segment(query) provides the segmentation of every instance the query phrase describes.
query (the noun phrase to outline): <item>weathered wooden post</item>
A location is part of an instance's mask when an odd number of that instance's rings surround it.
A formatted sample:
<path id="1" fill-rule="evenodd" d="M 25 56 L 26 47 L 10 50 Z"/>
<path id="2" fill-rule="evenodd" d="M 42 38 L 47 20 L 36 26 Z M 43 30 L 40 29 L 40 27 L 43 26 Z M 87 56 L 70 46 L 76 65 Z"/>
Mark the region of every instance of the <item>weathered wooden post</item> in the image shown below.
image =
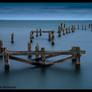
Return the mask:
<path id="1" fill-rule="evenodd" d="M 14 33 L 12 33 L 11 36 L 11 43 L 14 43 Z"/>
<path id="2" fill-rule="evenodd" d="M 64 24 L 64 28 L 66 28 L 65 22 Z"/>
<path id="3" fill-rule="evenodd" d="M 62 36 L 61 35 L 61 30 L 59 25 L 58 30 L 58 37 Z"/>
<path id="4" fill-rule="evenodd" d="M 39 64 L 39 45 L 38 42 L 35 48 L 35 52 L 36 52 L 35 56 L 36 60 L 35 58 L 37 64 L 38 62 Z"/>
<path id="5" fill-rule="evenodd" d="M 54 41 L 55 39 L 55 34 L 56 33 L 52 32 L 52 45 L 56 44 L 55 43 Z"/>
<path id="6" fill-rule="evenodd" d="M 2 53 L 3 43 L 3 42 L 0 38 L 0 53 Z M 1 55 L 0 57 L 2 57 Z"/>
<path id="7" fill-rule="evenodd" d="M 72 32 L 74 32 L 74 25 L 72 25 Z"/>
<path id="8" fill-rule="evenodd" d="M 38 28 L 36 31 L 36 37 L 38 37 Z"/>
<path id="9" fill-rule="evenodd" d="M 42 30 L 40 28 L 40 37 L 42 34 Z"/>
<path id="10" fill-rule="evenodd" d="M 28 52 L 31 52 L 31 43 L 28 43 Z M 30 54 L 28 54 L 28 58 L 32 57 L 32 55 Z"/>
<path id="11" fill-rule="evenodd" d="M 32 30 L 32 36 L 33 40 L 34 38 L 33 32 L 34 33 Z"/>
<path id="12" fill-rule="evenodd" d="M 45 64 L 45 59 L 46 61 L 45 54 L 45 48 L 41 48 L 41 58 L 42 64 Z"/>
<path id="13" fill-rule="evenodd" d="M 68 34 L 68 29 L 66 27 L 66 34 Z"/>
<path id="14" fill-rule="evenodd" d="M 30 34 L 30 43 L 34 42 L 33 41 L 33 34 Z"/>
<path id="15" fill-rule="evenodd" d="M 73 56 L 72 62 L 75 62 L 76 66 L 76 68 L 79 68 L 80 66 L 80 55 L 81 57 L 80 51 L 80 47 L 72 47 L 72 54 L 73 52 L 72 56 Z"/>
<path id="16" fill-rule="evenodd" d="M 51 41 L 51 32 L 49 32 L 48 35 L 48 41 Z"/>
<path id="17" fill-rule="evenodd" d="M 61 22 L 61 31 L 63 27 L 62 26 L 63 24 Z"/>
<path id="18" fill-rule="evenodd" d="M 5 49 L 5 54 L 4 58 L 5 62 L 5 71 L 9 71 L 9 65 L 10 65 L 9 61 L 8 48 Z"/>
<path id="19" fill-rule="evenodd" d="M 89 25 L 89 29 L 91 25 L 89 23 L 88 27 Z"/>

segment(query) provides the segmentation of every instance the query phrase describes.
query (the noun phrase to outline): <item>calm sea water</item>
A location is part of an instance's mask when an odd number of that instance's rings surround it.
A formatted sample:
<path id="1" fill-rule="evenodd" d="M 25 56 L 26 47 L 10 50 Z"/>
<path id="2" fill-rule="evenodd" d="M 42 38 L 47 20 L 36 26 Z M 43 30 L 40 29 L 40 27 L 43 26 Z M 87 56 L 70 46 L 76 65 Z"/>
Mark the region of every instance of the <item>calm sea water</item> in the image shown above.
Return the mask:
<path id="1" fill-rule="evenodd" d="M 47 34 L 43 34 L 42 36 L 34 39 L 32 44 L 32 48 L 34 51 L 37 41 L 39 44 L 40 48 L 45 47 L 47 51 L 48 50 L 69 50 L 73 47 L 71 46 L 81 46 L 79 47 L 83 50 L 86 50 L 86 54 L 83 54 L 81 58 L 80 67 L 80 71 L 78 71 L 75 69 L 75 65 L 73 64 L 71 60 L 65 61 L 67 62 L 60 63 L 44 69 L 43 68 L 39 68 L 31 65 L 19 62 L 13 60 L 9 60 L 10 64 L 10 70 L 8 73 L 4 72 L 4 61 L 1 57 L 0 60 L 0 89 L 6 86 L 7 87 L 16 87 L 16 89 L 92 89 L 92 46 L 92 33 L 89 28 L 85 31 L 84 29 L 84 31 L 80 29 L 81 30 L 76 30 L 76 32 L 68 34 L 64 36 L 62 35 L 59 39 L 56 32 L 55 37 L 55 46 L 52 46 L 50 42 L 48 42 L 48 36 Z M 87 27 L 89 23 L 92 23 L 92 21 L 67 21 L 69 20 L 64 21 L 62 20 L 58 21 L 54 20 L 43 21 L 29 20 L 31 21 L 25 20 L 22 21 L 18 20 L 11 20 L 13 21 L 5 20 L 1 20 L 0 23 L 0 37 L 3 41 L 4 45 L 4 47 L 8 47 L 9 50 L 27 50 L 27 45 L 29 41 L 29 35 L 31 30 L 40 29 L 40 28 L 43 30 L 53 30 L 57 31 L 58 26 L 59 26 L 61 22 L 66 23 L 67 26 L 74 24 L 87 25 Z M 15 43 L 13 44 L 10 43 L 10 37 L 12 32 L 16 33 L 15 34 Z M 47 60 L 47 62 L 59 59 L 67 56 L 58 56 L 60 57 L 55 57 Z M 20 56 L 23 58 L 28 59 L 28 57 L 26 56 Z"/>

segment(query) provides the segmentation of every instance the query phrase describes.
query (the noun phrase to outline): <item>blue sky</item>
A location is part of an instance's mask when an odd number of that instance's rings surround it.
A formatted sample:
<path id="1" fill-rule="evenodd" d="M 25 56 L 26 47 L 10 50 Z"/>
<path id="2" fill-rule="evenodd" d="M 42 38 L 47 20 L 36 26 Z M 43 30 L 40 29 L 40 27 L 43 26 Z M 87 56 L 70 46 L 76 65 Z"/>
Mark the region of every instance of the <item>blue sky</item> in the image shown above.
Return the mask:
<path id="1" fill-rule="evenodd" d="M 0 18 L 1 20 L 5 19 L 12 20 L 92 20 L 92 3 L 62 3 L 64 2 L 60 3 L 60 2 L 58 3 L 0 3 Z"/>

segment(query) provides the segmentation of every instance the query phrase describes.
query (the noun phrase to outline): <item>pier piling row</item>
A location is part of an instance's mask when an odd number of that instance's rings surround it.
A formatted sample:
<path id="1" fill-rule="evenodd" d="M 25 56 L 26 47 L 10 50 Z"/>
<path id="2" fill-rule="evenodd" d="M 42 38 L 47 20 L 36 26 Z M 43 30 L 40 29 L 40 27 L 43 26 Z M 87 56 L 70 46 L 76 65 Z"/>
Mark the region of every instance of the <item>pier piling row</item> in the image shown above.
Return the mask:
<path id="1" fill-rule="evenodd" d="M 48 66 L 60 63 L 61 62 L 63 62 L 67 60 L 72 59 L 72 62 L 75 62 L 76 67 L 79 66 L 80 66 L 80 58 L 83 53 L 84 55 L 86 51 L 84 50 L 80 50 L 80 47 L 77 47 L 73 46 L 72 49 L 68 50 L 64 51 L 66 50 L 62 51 L 64 50 L 58 51 L 46 51 L 45 48 L 41 48 L 41 50 L 39 50 L 39 45 L 37 44 L 35 48 L 35 51 L 32 51 L 30 46 L 32 45 L 29 43 L 28 44 L 28 51 L 8 51 L 8 49 L 7 48 L 3 48 L 3 50 L 0 54 L 0 56 L 3 56 L 5 61 L 5 70 L 9 70 L 9 64 L 10 66 L 9 59 L 16 60 L 17 61 L 26 63 L 34 65 L 42 66 L 46 67 L 44 66 Z M 46 59 L 58 56 L 60 56 L 61 55 L 72 55 L 63 59 L 58 60 L 49 62 L 47 64 Z M 28 55 L 30 57 L 34 55 L 35 55 L 35 61 L 31 60 L 27 60 L 14 56 L 17 55 Z M 40 63 L 39 61 L 40 59 Z"/>

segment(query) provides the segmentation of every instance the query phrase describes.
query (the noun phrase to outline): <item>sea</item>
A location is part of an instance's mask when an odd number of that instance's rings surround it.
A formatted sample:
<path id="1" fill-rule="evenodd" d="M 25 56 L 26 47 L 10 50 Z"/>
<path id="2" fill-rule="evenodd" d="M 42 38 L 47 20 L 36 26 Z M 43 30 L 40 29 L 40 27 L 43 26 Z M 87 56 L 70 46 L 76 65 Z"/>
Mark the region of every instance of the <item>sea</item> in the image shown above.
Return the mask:
<path id="1" fill-rule="evenodd" d="M 5 72 L 4 63 L 4 58 L 0 57 L 0 89 L 92 89 L 92 44 L 92 32 L 90 28 L 89 29 L 89 24 L 92 23 L 92 20 L 0 20 L 0 39 L 4 40 L 3 41 L 3 46 L 7 48 L 8 48 L 9 51 L 26 51 L 29 49 L 27 48 L 29 41 L 30 43 L 30 32 L 33 30 L 39 30 L 40 28 L 45 31 L 47 30 L 51 31 L 50 30 L 56 31 L 55 34 L 55 45 L 53 46 L 52 47 L 51 42 L 48 41 L 48 34 L 46 33 L 42 33 L 42 36 L 38 36 L 37 38 L 35 33 L 34 32 L 34 37 L 32 45 L 32 49 L 34 52 L 37 42 L 39 45 L 39 49 L 44 48 L 48 51 L 54 51 L 67 50 L 71 50 L 72 48 L 72 46 L 79 46 L 81 50 L 85 50 L 87 52 L 84 54 L 82 54 L 80 61 L 80 69 L 78 70 L 76 70 L 74 62 L 73 64 L 71 59 L 64 62 L 59 63 L 49 67 L 44 68 L 24 63 L 9 59 L 10 65 L 10 67 L 9 72 Z M 58 30 L 58 26 L 62 23 L 65 23 L 67 27 L 70 26 L 72 26 L 74 24 L 76 27 L 76 29 L 74 33 L 72 33 L 64 35 L 61 32 L 61 37 L 58 37 L 57 30 Z M 62 55 L 60 56 L 59 56 L 47 59 L 46 62 L 49 62 L 57 60 L 62 59 L 68 56 L 69 55 Z M 13 33 L 14 31 L 14 44 L 11 43 L 11 33 Z M 17 56 L 24 59 L 28 59 L 29 60 L 28 56 Z M 82 30 L 82 25 L 86 25 L 87 29 L 88 30 Z M 78 24 L 80 25 L 80 29 L 77 28 Z M 36 56 L 32 56 L 32 59 L 36 58 L 34 57 Z"/>

